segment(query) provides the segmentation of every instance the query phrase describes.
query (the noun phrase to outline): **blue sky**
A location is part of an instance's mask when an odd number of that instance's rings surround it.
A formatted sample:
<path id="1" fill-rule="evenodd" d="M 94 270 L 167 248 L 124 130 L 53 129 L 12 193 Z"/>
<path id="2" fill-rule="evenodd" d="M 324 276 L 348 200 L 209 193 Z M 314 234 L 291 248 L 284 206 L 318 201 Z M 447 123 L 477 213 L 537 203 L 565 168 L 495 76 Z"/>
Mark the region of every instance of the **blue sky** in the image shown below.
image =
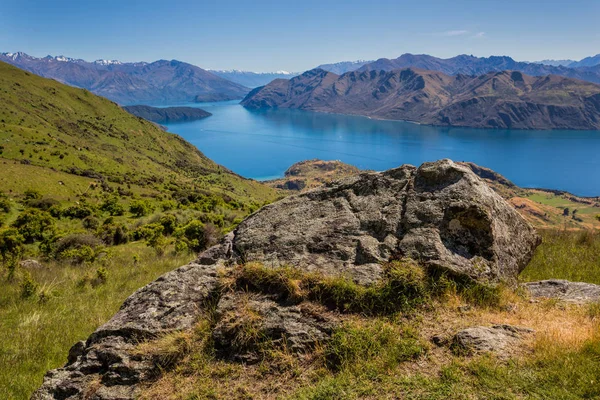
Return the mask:
<path id="1" fill-rule="evenodd" d="M 102 58 L 126 61 L 153 61 L 157 59 L 177 59 L 195 64 L 204 68 L 267 71 L 279 70 L 298 71 L 309 69 L 321 63 L 361 59 L 393 58 L 407 52 L 447 57 L 459 54 L 473 54 L 479 56 L 508 55 L 518 60 L 531 60 L 568 58 L 577 59 L 600 53 L 600 0 L 544 1 L 522 0 L 386 1 L 371 0 L 321 1 L 212 0 L 180 1 L 131 0 L 67 1 L 0 0 L 0 51 L 23 51 L 36 56 L 63 55 L 90 60 Z"/>

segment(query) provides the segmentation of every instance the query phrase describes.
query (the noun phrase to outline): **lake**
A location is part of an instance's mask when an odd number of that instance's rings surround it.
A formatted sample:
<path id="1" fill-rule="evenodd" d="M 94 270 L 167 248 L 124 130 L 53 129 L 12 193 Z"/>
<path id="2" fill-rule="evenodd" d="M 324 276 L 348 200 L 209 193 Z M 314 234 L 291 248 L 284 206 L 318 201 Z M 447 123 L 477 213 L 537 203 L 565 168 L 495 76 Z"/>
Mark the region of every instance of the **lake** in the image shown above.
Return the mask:
<path id="1" fill-rule="evenodd" d="M 286 169 L 295 162 L 308 159 L 340 160 L 363 169 L 384 170 L 407 163 L 417 166 L 426 161 L 448 158 L 458 161 L 471 161 L 499 172 L 519 186 L 565 190 L 581 196 L 600 196 L 600 131 L 531 131 L 433 127 L 404 122 L 375 120 L 363 117 L 309 112 L 297 110 L 247 110 L 235 102 L 184 104 L 202 108 L 212 113 L 212 117 L 188 123 L 168 124 L 169 131 L 180 135 L 196 146 L 208 157 L 243 176 L 260 180 L 281 177 Z"/>

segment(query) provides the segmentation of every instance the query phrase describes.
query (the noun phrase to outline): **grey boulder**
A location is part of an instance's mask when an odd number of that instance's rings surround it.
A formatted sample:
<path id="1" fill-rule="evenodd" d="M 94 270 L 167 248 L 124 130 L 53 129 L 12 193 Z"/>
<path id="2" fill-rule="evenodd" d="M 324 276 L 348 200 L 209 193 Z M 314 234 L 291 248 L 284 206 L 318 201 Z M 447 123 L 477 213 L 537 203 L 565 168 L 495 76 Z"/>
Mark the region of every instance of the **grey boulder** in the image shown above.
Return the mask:
<path id="1" fill-rule="evenodd" d="M 533 298 L 551 298 L 561 300 L 566 302 L 582 304 L 587 303 L 600 302 L 600 285 L 598 285 L 582 282 L 575 282 L 553 279 L 534 282 L 529 282 L 524 284 Z"/>

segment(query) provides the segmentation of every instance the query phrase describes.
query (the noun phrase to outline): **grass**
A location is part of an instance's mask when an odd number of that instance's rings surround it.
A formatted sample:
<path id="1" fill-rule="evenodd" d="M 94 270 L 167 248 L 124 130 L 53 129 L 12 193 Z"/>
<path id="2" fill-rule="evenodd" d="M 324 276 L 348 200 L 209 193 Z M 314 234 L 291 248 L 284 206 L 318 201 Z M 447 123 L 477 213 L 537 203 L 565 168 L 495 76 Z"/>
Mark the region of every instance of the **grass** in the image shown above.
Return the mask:
<path id="1" fill-rule="evenodd" d="M 543 241 L 536 251 L 533 259 L 521 274 L 521 279 L 525 281 L 533 281 L 552 278 L 600 284 L 600 233 L 596 231 L 576 231 L 554 230 L 541 230 Z"/>
<path id="2" fill-rule="evenodd" d="M 40 293 L 28 299 L 22 299 L 19 281 L 7 282 L 4 270 L 0 282 L 0 365 L 0 399 L 27 399 L 35 388 L 39 386 L 46 371 L 65 364 L 68 349 L 77 341 L 86 339 L 97 327 L 108 320 L 118 309 L 124 300 L 138 288 L 152 281 L 162 274 L 188 262 L 189 256 L 168 256 L 157 258 L 152 250 L 141 243 L 132 244 L 111 249 L 111 256 L 99 264 L 83 266 L 51 265 L 47 269 L 31 271 L 31 275 L 40 286 Z M 103 266 L 108 273 L 107 282 L 93 287 L 89 282 L 95 277 L 98 266 Z M 138 255 L 139 260 L 134 267 L 133 253 Z"/>

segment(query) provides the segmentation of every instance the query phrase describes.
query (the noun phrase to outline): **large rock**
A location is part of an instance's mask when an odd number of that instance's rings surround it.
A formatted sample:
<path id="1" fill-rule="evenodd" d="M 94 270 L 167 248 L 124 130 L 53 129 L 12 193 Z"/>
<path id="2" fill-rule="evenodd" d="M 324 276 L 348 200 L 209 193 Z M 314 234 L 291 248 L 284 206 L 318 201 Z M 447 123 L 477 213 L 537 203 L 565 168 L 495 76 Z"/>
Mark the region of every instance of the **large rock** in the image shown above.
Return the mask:
<path id="1" fill-rule="evenodd" d="M 565 280 L 560 280 L 554 279 L 525 283 L 524 285 L 529 291 L 532 297 L 537 298 L 548 298 L 561 300 L 566 302 L 580 304 L 587 303 L 600 302 L 600 286 L 598 285 L 582 282 L 572 282 Z"/>
<path id="2" fill-rule="evenodd" d="M 492 190 L 467 167 L 448 160 L 443 160 L 433 163 L 426 163 L 418 168 L 407 165 L 381 173 L 364 173 L 338 182 L 327 187 L 290 197 L 263 208 L 240 224 L 232 240 L 233 253 L 244 261 L 260 261 L 270 266 L 290 265 L 307 270 L 315 270 L 325 274 L 339 274 L 351 276 L 358 282 L 367 283 L 377 280 L 381 270 L 380 263 L 393 257 L 408 256 L 429 265 L 481 281 L 515 281 L 518 274 L 527 264 L 540 240 L 533 228 L 505 201 Z"/>

